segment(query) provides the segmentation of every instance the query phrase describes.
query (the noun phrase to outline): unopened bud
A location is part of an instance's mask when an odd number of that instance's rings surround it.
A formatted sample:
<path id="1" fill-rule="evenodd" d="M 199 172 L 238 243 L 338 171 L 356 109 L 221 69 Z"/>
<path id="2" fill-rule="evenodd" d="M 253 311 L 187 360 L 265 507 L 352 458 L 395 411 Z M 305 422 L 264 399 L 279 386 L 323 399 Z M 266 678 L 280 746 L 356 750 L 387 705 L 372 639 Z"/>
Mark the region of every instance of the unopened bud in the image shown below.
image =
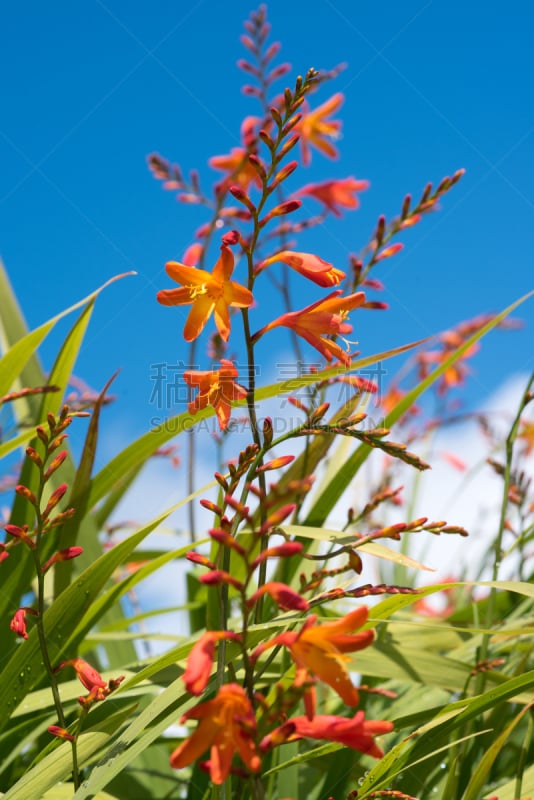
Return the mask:
<path id="1" fill-rule="evenodd" d="M 48 453 L 50 454 L 59 447 L 68 436 L 68 435 L 63 433 L 58 436 L 52 441 L 48 447 Z"/>
<path id="2" fill-rule="evenodd" d="M 36 431 L 37 434 L 40 440 L 46 445 L 48 444 L 49 440 L 49 438 L 44 429 L 42 426 L 37 426 Z"/>
<path id="3" fill-rule="evenodd" d="M 41 458 L 37 451 L 32 447 L 26 447 L 26 454 L 32 461 L 36 466 L 41 467 L 43 463 Z"/>
<path id="4" fill-rule="evenodd" d="M 288 200 L 282 203 L 271 210 L 260 222 L 261 227 L 265 226 L 272 218 L 289 214 L 298 209 L 302 205 L 301 201 L 293 199 L 294 200 Z"/>
<path id="5" fill-rule="evenodd" d="M 248 157 L 250 162 L 262 180 L 265 181 L 267 177 L 266 169 L 263 163 L 260 158 L 256 155 L 252 153 Z"/>
<path id="6" fill-rule="evenodd" d="M 273 436 L 273 426 L 272 421 L 270 417 L 266 417 L 263 421 L 263 426 L 262 430 L 263 436 L 263 443 L 265 448 L 269 447 L 272 442 Z"/>
<path id="7" fill-rule="evenodd" d="M 186 554 L 186 558 L 193 563 L 195 563 L 210 569 L 215 569 L 215 564 L 211 561 L 205 556 L 194 551 L 191 551 Z"/>
<path id="8" fill-rule="evenodd" d="M 374 257 L 374 261 L 377 262 L 390 257 L 394 255 L 402 250 L 404 246 L 402 243 L 395 243 L 385 248 L 379 253 Z"/>
<path id="9" fill-rule="evenodd" d="M 16 494 L 25 499 L 29 501 L 34 507 L 38 507 L 38 503 L 36 498 L 29 488 L 21 484 L 20 484 L 15 487 Z"/>
<path id="10" fill-rule="evenodd" d="M 64 728 L 54 725 L 50 725 L 47 730 L 50 734 L 57 737 L 73 742 L 75 741 L 75 736 L 71 734 Z"/>
<path id="11" fill-rule="evenodd" d="M 69 488 L 67 484 L 61 484 L 51 495 L 45 508 L 42 514 L 43 519 L 46 519 L 55 506 L 59 503 Z"/>
<path id="12" fill-rule="evenodd" d="M 249 210 L 254 215 L 256 208 L 250 199 L 247 194 L 240 186 L 236 185 L 229 186 L 229 191 L 235 199 L 244 204 Z"/>
<path id="13" fill-rule="evenodd" d="M 381 246 L 384 236 L 386 223 L 385 216 L 381 215 L 379 218 L 375 235 L 376 243 L 377 247 Z"/>
<path id="14" fill-rule="evenodd" d="M 208 499 L 200 499 L 200 505 L 210 511 L 219 516 L 222 516 L 223 510 L 215 503 Z"/>
<path id="15" fill-rule="evenodd" d="M 256 473 L 258 474 L 273 470 L 278 469 L 292 462 L 296 457 L 292 455 L 288 455 L 286 456 L 281 456 L 270 461 L 257 468 Z"/>
<path id="16" fill-rule="evenodd" d="M 280 150 L 278 154 L 278 161 L 281 161 L 285 157 L 298 142 L 300 137 L 296 134 L 289 138 Z"/>
<path id="17" fill-rule="evenodd" d="M 290 175 L 293 173 L 298 166 L 298 161 L 291 161 L 282 169 L 277 173 L 269 186 L 269 190 L 272 191 Z"/>
<path id="18" fill-rule="evenodd" d="M 46 563 L 42 565 L 41 570 L 44 574 L 54 564 L 60 562 L 73 559 L 77 557 L 83 553 L 83 548 L 78 546 L 72 546 L 74 547 L 69 547 L 55 553 Z"/>
<path id="19" fill-rule="evenodd" d="M 54 457 L 44 475 L 44 480 L 47 481 L 54 472 L 58 469 L 68 456 L 68 450 L 63 450 Z"/>

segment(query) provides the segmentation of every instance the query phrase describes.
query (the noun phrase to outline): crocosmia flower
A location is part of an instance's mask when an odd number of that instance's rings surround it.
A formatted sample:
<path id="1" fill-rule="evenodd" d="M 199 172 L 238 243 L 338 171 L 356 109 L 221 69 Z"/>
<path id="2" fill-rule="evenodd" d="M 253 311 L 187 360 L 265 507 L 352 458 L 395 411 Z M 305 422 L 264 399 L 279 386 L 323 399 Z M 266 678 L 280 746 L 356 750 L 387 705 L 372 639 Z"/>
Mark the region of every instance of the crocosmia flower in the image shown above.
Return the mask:
<path id="1" fill-rule="evenodd" d="M 185 381 L 192 387 L 198 389 L 198 393 L 188 407 L 191 415 L 211 405 L 216 411 L 220 429 L 225 430 L 230 419 L 232 402 L 246 397 L 248 391 L 234 381 L 238 373 L 232 362 L 226 359 L 221 359 L 221 368 L 217 370 L 205 371 L 186 371 L 183 376 Z"/>
<path id="2" fill-rule="evenodd" d="M 345 321 L 347 316 L 350 311 L 365 304 L 365 294 L 361 292 L 342 297 L 342 290 L 336 290 L 326 297 L 301 310 L 284 314 L 266 326 L 254 335 L 253 339 L 257 340 L 267 331 L 279 326 L 291 328 L 324 356 L 329 361 L 337 359 L 347 366 L 350 364 L 350 354 L 344 350 L 338 343 L 327 337 L 347 334 L 352 331 L 352 326 Z"/>
<path id="3" fill-rule="evenodd" d="M 174 280 L 183 286 L 179 289 L 161 290 L 157 295 L 158 302 L 165 306 L 192 305 L 184 330 L 185 341 L 192 341 L 199 336 L 213 312 L 215 323 L 222 339 L 227 342 L 230 332 L 230 324 L 229 307 L 250 307 L 253 303 L 252 293 L 245 287 L 230 280 L 234 267 L 234 259 L 232 251 L 224 244 L 221 248 L 221 254 L 211 273 L 179 262 L 167 262 L 165 271 Z"/>
<path id="4" fill-rule="evenodd" d="M 103 689 L 107 688 L 107 684 L 98 671 L 87 662 L 80 658 L 73 658 L 59 664 L 54 670 L 55 673 L 67 666 L 73 667 L 76 673 L 78 678 L 84 687 L 89 691 L 96 689 Z"/>
<path id="5" fill-rule="evenodd" d="M 28 635 L 26 625 L 26 617 L 27 609 L 23 607 L 17 610 L 14 615 L 10 622 L 10 629 L 22 638 L 27 639 Z"/>
<path id="6" fill-rule="evenodd" d="M 188 692 L 198 696 L 203 692 L 208 683 L 214 661 L 215 649 L 217 642 L 224 639 L 229 640 L 239 640 L 239 634 L 228 631 L 209 631 L 200 636 L 200 637 L 191 650 L 188 659 L 186 669 L 182 677 Z"/>
<path id="7" fill-rule="evenodd" d="M 244 148 L 234 147 L 228 155 L 215 156 L 209 159 L 209 165 L 215 169 L 220 170 L 227 173 L 223 183 L 228 185 L 232 184 L 237 185 L 245 191 L 247 191 L 251 183 L 261 189 L 262 183 L 257 171 L 248 158 L 248 151 Z"/>
<path id="8" fill-rule="evenodd" d="M 284 250 L 265 260 L 259 264 L 255 271 L 257 273 L 261 271 L 270 264 L 277 262 L 282 262 L 302 275 L 322 287 L 332 287 L 338 285 L 347 276 L 344 272 L 336 268 L 330 263 L 313 254 L 307 253 L 296 252 Z"/>
<path id="9" fill-rule="evenodd" d="M 233 756 L 237 753 L 250 772 L 257 772 L 261 765 L 254 739 L 256 731 L 256 721 L 251 704 L 243 688 L 236 684 L 224 684 L 214 699 L 198 705 L 186 712 L 181 719 L 181 724 L 191 719 L 201 720 L 198 727 L 172 754 L 170 760 L 171 766 L 176 769 L 183 768 L 198 759 L 206 750 L 210 749 L 209 771 L 212 782 L 217 785 L 222 785 L 230 772 Z"/>
<path id="10" fill-rule="evenodd" d="M 350 658 L 345 654 L 363 649 L 372 643 L 374 636 L 374 630 L 367 630 L 354 634 L 353 631 L 361 627 L 366 622 L 368 615 L 368 608 L 364 606 L 356 609 L 337 621 L 316 625 L 317 615 L 309 617 L 300 632 L 287 631 L 260 645 L 254 653 L 256 659 L 265 649 L 278 645 L 287 646 L 297 667 L 298 676 L 297 681 L 301 685 L 306 682 L 306 676 L 311 674 L 330 686 L 348 706 L 356 706 L 359 700 L 358 691 L 351 681 L 346 666 Z M 307 691 L 304 697 L 308 717 L 312 719 L 315 709 L 315 698 L 313 692 Z"/>
<path id="11" fill-rule="evenodd" d="M 305 111 L 296 129 L 300 136 L 300 140 L 303 162 L 306 167 L 311 161 L 310 145 L 314 147 L 330 158 L 334 159 L 338 157 L 338 152 L 330 140 L 339 138 L 342 122 L 328 118 L 339 109 L 344 101 L 343 93 L 337 93 L 315 110 Z"/>
<path id="12" fill-rule="evenodd" d="M 354 209 L 358 208 L 360 204 L 356 193 L 366 190 L 369 186 L 369 182 L 365 180 L 358 180 L 352 177 L 341 180 L 332 180 L 320 183 L 314 183 L 306 185 L 296 193 L 298 197 L 307 196 L 311 197 L 322 203 L 326 209 L 336 216 L 341 218 L 342 214 L 340 208 Z"/>
<path id="13" fill-rule="evenodd" d="M 374 740 L 374 736 L 390 732 L 393 728 L 393 724 L 387 721 L 373 720 L 365 720 L 364 711 L 358 711 L 352 720 L 332 715 L 317 715 L 311 720 L 304 716 L 292 718 L 263 739 L 261 743 L 261 748 L 264 752 L 277 744 L 304 738 L 327 740 L 337 742 L 360 752 L 379 758 L 383 757 L 383 752 Z"/>

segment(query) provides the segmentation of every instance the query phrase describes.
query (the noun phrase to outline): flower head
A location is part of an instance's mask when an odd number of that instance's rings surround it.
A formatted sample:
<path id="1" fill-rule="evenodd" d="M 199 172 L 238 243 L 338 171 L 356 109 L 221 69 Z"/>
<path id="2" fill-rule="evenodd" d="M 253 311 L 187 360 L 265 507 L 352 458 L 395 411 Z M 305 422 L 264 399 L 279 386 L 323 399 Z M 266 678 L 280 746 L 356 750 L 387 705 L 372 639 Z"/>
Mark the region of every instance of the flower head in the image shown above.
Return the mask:
<path id="1" fill-rule="evenodd" d="M 246 389 L 235 382 L 238 373 L 232 362 L 226 359 L 221 359 L 221 368 L 217 370 L 205 371 L 186 371 L 183 376 L 185 381 L 192 387 L 198 389 L 198 393 L 188 407 L 191 414 L 210 406 L 215 409 L 221 430 L 225 430 L 230 419 L 232 402 L 246 397 L 247 393 Z"/>
<path id="2" fill-rule="evenodd" d="M 200 723 L 192 735 L 188 738 L 172 753 L 170 761 L 172 767 L 176 769 L 183 768 L 197 759 L 209 748 L 210 752 L 209 768 L 211 779 L 215 785 L 222 785 L 229 774 L 233 757 L 236 752 L 250 771 L 257 772 L 260 768 L 260 760 L 253 737 L 256 731 L 256 721 L 251 704 L 243 688 L 236 684 L 224 684 L 214 699 L 198 705 L 186 712 L 181 719 L 181 724 L 190 719 L 199 719 Z"/>
<path id="3" fill-rule="evenodd" d="M 270 264 L 280 261 L 284 263 L 305 277 L 311 280 L 318 285 L 324 287 L 330 287 L 338 285 L 347 276 L 344 272 L 336 268 L 330 263 L 313 254 L 307 253 L 296 252 L 284 250 L 269 258 L 260 263 L 255 271 L 258 273 Z"/>
<path id="4" fill-rule="evenodd" d="M 250 307 L 253 303 L 253 296 L 247 288 L 230 280 L 234 267 L 234 259 L 232 251 L 225 244 L 221 248 L 221 254 L 211 273 L 179 262 L 167 262 L 166 267 L 167 274 L 178 283 L 182 284 L 182 288 L 158 291 L 157 301 L 165 306 L 192 305 L 184 330 L 184 339 L 191 342 L 199 336 L 212 313 L 214 313 L 215 322 L 222 339 L 227 342 L 230 332 L 229 307 Z"/>
<path id="5" fill-rule="evenodd" d="M 22 638 L 27 639 L 28 635 L 26 625 L 26 617 L 27 609 L 24 607 L 20 607 L 15 613 L 13 617 L 10 622 L 10 629 Z"/>
<path id="6" fill-rule="evenodd" d="M 322 739 L 340 743 L 355 750 L 368 754 L 376 758 L 382 758 L 383 752 L 374 740 L 373 736 L 390 732 L 393 728 L 393 724 L 387 721 L 373 720 L 365 720 L 364 711 L 358 711 L 352 720 L 332 715 L 317 715 L 311 720 L 304 716 L 292 718 L 263 739 L 260 746 L 262 751 L 266 751 L 276 744 L 303 738 Z"/>
<path id="7" fill-rule="evenodd" d="M 350 333 L 352 329 L 351 325 L 345 321 L 348 312 L 363 305 L 365 301 L 365 294 L 361 292 L 342 297 L 342 290 L 336 290 L 326 297 L 299 311 L 284 314 L 266 326 L 254 335 L 253 339 L 256 340 L 267 331 L 278 326 L 284 326 L 292 329 L 314 347 L 329 361 L 335 358 L 347 366 L 350 362 L 350 355 L 342 349 L 340 345 L 327 336 L 333 336 Z"/>
<path id="8" fill-rule="evenodd" d="M 102 677 L 99 672 L 83 659 L 79 658 L 73 658 L 60 663 L 53 671 L 58 672 L 66 666 L 70 666 L 74 668 L 78 678 L 84 687 L 89 691 L 98 688 L 103 689 L 107 687 L 106 681 Z"/>
<path id="9" fill-rule="evenodd" d="M 317 616 L 310 616 L 300 632 L 286 631 L 260 646 L 254 653 L 255 658 L 267 648 L 277 645 L 282 645 L 288 648 L 297 668 L 297 681 L 300 686 L 307 681 L 310 673 L 331 687 L 348 706 L 356 706 L 359 700 L 359 695 L 350 678 L 345 664 L 350 660 L 346 653 L 357 651 L 370 645 L 374 637 L 374 630 L 366 630 L 355 634 L 351 633 L 366 622 L 368 614 L 368 608 L 364 606 L 356 609 L 337 621 L 316 625 Z M 304 697 L 307 713 L 310 719 L 314 716 L 315 706 L 314 693 L 307 690 Z"/>
<path id="10" fill-rule="evenodd" d="M 223 639 L 239 640 L 239 634 L 228 631 L 208 631 L 199 638 L 191 650 L 188 659 L 186 669 L 182 677 L 188 692 L 198 696 L 203 692 L 207 685 L 211 672 L 213 664 L 216 643 Z"/>
<path id="11" fill-rule="evenodd" d="M 313 146 L 330 158 L 335 159 L 339 154 L 330 140 L 339 137 L 342 123 L 327 118 L 341 107 L 344 97 L 342 93 L 337 93 L 315 110 L 305 112 L 296 129 L 300 136 L 301 147 L 303 162 L 305 166 L 309 165 L 311 158 L 310 146 Z"/>
<path id="12" fill-rule="evenodd" d="M 52 565 L 62 561 L 74 559 L 83 553 L 83 548 L 78 546 L 71 546 L 63 549 L 55 553 L 46 563 L 42 565 L 41 570 L 44 574 Z"/>
<path id="13" fill-rule="evenodd" d="M 313 183 L 305 186 L 297 192 L 297 196 L 310 196 L 322 203 L 326 209 L 336 216 L 341 217 L 340 207 L 351 209 L 355 209 L 359 207 L 360 203 L 356 193 L 366 190 L 369 186 L 369 182 L 365 180 L 358 180 L 352 177 L 341 180 L 332 180 L 319 183 Z"/>
<path id="14" fill-rule="evenodd" d="M 48 731 L 51 735 L 73 742 L 76 740 L 74 735 L 70 734 L 66 729 L 56 725 L 52 725 L 48 727 Z"/>
<path id="15" fill-rule="evenodd" d="M 261 189 L 262 183 L 257 171 L 249 160 L 248 156 L 249 152 L 244 148 L 240 147 L 234 147 L 229 154 L 211 157 L 208 164 L 213 168 L 225 172 L 226 175 L 222 182 L 223 188 L 227 188 L 231 185 L 237 185 L 246 192 L 252 183 Z"/>
<path id="16" fill-rule="evenodd" d="M 301 611 L 307 611 L 309 608 L 309 602 L 297 592 L 290 587 L 283 583 L 274 581 L 268 581 L 257 591 L 252 596 L 249 600 L 249 606 L 253 606 L 261 596 L 268 594 L 278 605 L 284 611 L 296 610 Z"/>

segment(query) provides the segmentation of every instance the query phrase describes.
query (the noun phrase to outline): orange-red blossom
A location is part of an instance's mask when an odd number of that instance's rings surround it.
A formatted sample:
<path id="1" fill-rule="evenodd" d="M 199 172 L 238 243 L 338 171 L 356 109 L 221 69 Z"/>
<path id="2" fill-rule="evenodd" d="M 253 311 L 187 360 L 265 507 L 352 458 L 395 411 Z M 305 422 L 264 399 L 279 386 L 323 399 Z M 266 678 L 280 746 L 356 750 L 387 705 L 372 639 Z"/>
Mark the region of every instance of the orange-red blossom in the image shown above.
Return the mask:
<path id="1" fill-rule="evenodd" d="M 255 270 L 256 274 L 272 263 L 282 262 L 312 281 L 322 287 L 332 287 L 338 285 L 347 276 L 344 272 L 336 268 L 330 263 L 315 255 L 308 253 L 296 252 L 284 250 L 266 259 L 257 266 Z"/>
<path id="2" fill-rule="evenodd" d="M 328 100 L 314 110 L 305 112 L 295 129 L 299 135 L 304 166 L 310 165 L 311 157 L 310 146 L 314 146 L 325 155 L 334 159 L 338 157 L 338 152 L 330 140 L 339 138 L 342 122 L 329 119 L 330 115 L 337 111 L 341 107 L 345 96 L 341 93 L 336 93 Z"/>
<path id="3" fill-rule="evenodd" d="M 213 664 L 216 644 L 223 639 L 237 641 L 240 639 L 239 634 L 228 631 L 208 631 L 201 635 L 191 650 L 187 662 L 186 669 L 182 677 L 188 692 L 197 696 L 202 694 L 208 683 Z"/>
<path id="4" fill-rule="evenodd" d="M 89 706 L 96 701 L 102 701 L 113 691 L 117 688 L 124 679 L 124 675 L 112 680 L 107 683 L 96 669 L 83 659 L 77 657 L 60 663 L 54 670 L 55 673 L 67 666 L 73 667 L 82 685 L 89 691 L 89 695 L 85 698 L 78 698 L 79 702 L 85 706 Z"/>
<path id="5" fill-rule="evenodd" d="M 369 186 L 369 182 L 365 180 L 358 180 L 352 177 L 338 180 L 331 180 L 319 183 L 308 184 L 295 193 L 297 197 L 309 196 L 314 198 L 323 204 L 325 208 L 338 217 L 342 216 L 340 207 L 351 209 L 355 209 L 359 207 L 360 203 L 356 193 L 366 190 Z"/>
<path id="6" fill-rule="evenodd" d="M 213 406 L 216 412 L 220 429 L 225 430 L 228 424 L 231 413 L 231 403 L 240 399 L 245 399 L 248 390 L 235 382 L 238 373 L 232 362 L 226 359 L 221 359 L 221 368 L 217 370 L 203 371 L 196 371 L 192 370 L 184 372 L 184 380 L 192 387 L 198 389 L 198 393 L 189 405 L 189 411 L 192 415 L 208 406 Z"/>
<path id="7" fill-rule="evenodd" d="M 222 686 L 214 699 L 198 705 L 186 712 L 180 720 L 182 724 L 191 719 L 199 719 L 200 723 L 195 731 L 172 753 L 170 761 L 172 767 L 176 769 L 183 768 L 199 758 L 206 750 L 210 749 L 209 771 L 212 782 L 217 785 L 223 784 L 230 771 L 234 753 L 238 753 L 242 761 L 250 771 L 257 772 L 261 765 L 254 739 L 256 732 L 256 721 L 251 704 L 243 688 L 235 683 L 229 683 Z"/>
<path id="8" fill-rule="evenodd" d="M 387 721 L 375 720 L 365 720 L 364 711 L 358 711 L 352 719 L 347 719 L 331 715 L 317 715 L 311 720 L 304 716 L 292 718 L 263 739 L 260 746 L 262 751 L 267 751 L 278 744 L 303 738 L 323 739 L 339 743 L 377 758 L 383 757 L 383 752 L 374 740 L 373 736 L 390 732 L 393 728 L 393 724 Z"/>
<path id="9" fill-rule="evenodd" d="M 256 333 L 253 338 L 253 342 L 257 340 L 267 331 L 279 326 L 291 328 L 324 356 L 329 361 L 337 359 L 347 366 L 350 364 L 350 354 L 342 349 L 340 345 L 326 336 L 334 336 L 347 334 L 352 331 L 352 326 L 345 321 L 347 316 L 350 311 L 365 304 L 365 294 L 361 292 L 343 296 L 342 290 L 336 290 L 323 299 L 316 302 L 298 311 L 285 313 Z"/>
<path id="10" fill-rule="evenodd" d="M 221 248 L 221 254 L 211 273 L 193 266 L 171 261 L 166 264 L 166 271 L 169 276 L 183 287 L 176 289 L 162 290 L 157 293 L 157 299 L 160 304 L 168 306 L 192 305 L 184 330 L 185 341 L 192 341 L 200 335 L 212 313 L 214 313 L 215 324 L 222 339 L 227 342 L 231 330 L 229 307 L 246 308 L 253 304 L 253 294 L 245 287 L 230 280 L 234 267 L 233 252 L 224 244 Z"/>
<path id="11" fill-rule="evenodd" d="M 254 660 L 269 647 L 280 645 L 286 646 L 289 650 L 297 668 L 296 684 L 301 685 L 309 681 L 310 674 L 315 676 L 332 688 L 348 706 L 356 706 L 359 701 L 358 691 L 351 681 L 345 664 L 351 659 L 345 654 L 363 649 L 372 643 L 374 636 L 374 630 L 366 630 L 355 634 L 351 632 L 365 624 L 368 616 L 368 608 L 364 606 L 356 609 L 337 621 L 316 625 L 317 616 L 313 615 L 309 617 L 300 632 L 286 631 L 258 647 L 252 656 Z M 312 720 L 315 710 L 315 696 L 313 690 L 306 690 L 304 698 L 308 718 Z"/>

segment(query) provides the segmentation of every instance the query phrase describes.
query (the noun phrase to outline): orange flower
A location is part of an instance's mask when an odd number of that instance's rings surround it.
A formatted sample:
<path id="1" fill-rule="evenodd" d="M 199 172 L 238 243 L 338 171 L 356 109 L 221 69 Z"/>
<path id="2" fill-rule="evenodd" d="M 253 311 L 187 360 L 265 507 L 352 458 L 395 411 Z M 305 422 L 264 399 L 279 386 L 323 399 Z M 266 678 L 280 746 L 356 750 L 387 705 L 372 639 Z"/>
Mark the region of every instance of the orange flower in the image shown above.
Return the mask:
<path id="1" fill-rule="evenodd" d="M 213 311 L 216 325 L 222 339 L 227 342 L 230 332 L 229 307 L 251 307 L 254 298 L 248 289 L 230 280 L 234 267 L 234 259 L 232 251 L 224 244 L 221 248 L 221 254 L 211 274 L 201 269 L 178 262 L 167 262 L 166 267 L 167 274 L 184 288 L 159 291 L 157 295 L 158 302 L 167 306 L 186 305 L 193 304 L 184 328 L 184 339 L 191 342 L 199 336 Z"/>
<path id="2" fill-rule="evenodd" d="M 178 769 L 185 767 L 197 759 L 209 748 L 211 758 L 209 764 L 210 776 L 214 784 L 221 785 L 229 774 L 234 753 L 237 752 L 250 771 L 257 772 L 260 768 L 260 760 L 253 737 L 256 732 L 256 721 L 251 704 L 243 688 L 236 684 L 224 684 L 214 699 L 198 705 L 185 713 L 181 719 L 181 724 L 190 719 L 199 719 L 200 723 L 194 733 L 181 744 L 171 755 L 170 763 L 173 768 Z"/>
<path id="3" fill-rule="evenodd" d="M 245 398 L 248 391 L 234 381 L 238 373 L 232 362 L 226 359 L 221 359 L 221 369 L 208 371 L 186 371 L 183 376 L 185 381 L 193 388 L 198 388 L 198 393 L 188 407 L 192 415 L 210 405 L 215 409 L 221 430 L 226 430 L 231 414 L 231 402 Z"/>
<path id="4" fill-rule="evenodd" d="M 351 325 L 345 321 L 348 312 L 363 305 L 365 301 L 365 294 L 361 292 L 342 297 L 342 290 L 336 290 L 326 297 L 299 311 L 284 314 L 263 328 L 254 335 L 253 341 L 257 340 L 266 332 L 278 326 L 289 327 L 316 349 L 329 361 L 335 358 L 348 366 L 350 362 L 350 354 L 342 349 L 340 345 L 331 339 L 324 336 L 333 336 L 350 333 L 352 329 Z"/>
<path id="5" fill-rule="evenodd" d="M 320 183 L 306 185 L 295 194 L 298 196 L 309 196 L 314 198 L 320 202 L 331 212 L 337 217 L 341 217 L 342 215 L 339 207 L 354 209 L 358 208 L 360 204 L 358 198 L 354 193 L 366 190 L 369 186 L 369 182 L 365 180 L 357 180 L 351 177 L 341 180 L 332 180 Z"/>
<path id="6" fill-rule="evenodd" d="M 346 653 L 363 649 L 372 643 L 374 636 L 374 630 L 368 630 L 355 634 L 350 633 L 360 627 L 366 622 L 368 615 L 368 608 L 363 605 L 337 621 L 316 626 L 317 615 L 311 615 L 300 632 L 286 631 L 258 647 L 253 656 L 254 661 L 266 649 L 276 645 L 287 646 L 297 667 L 297 685 L 305 684 L 311 673 L 330 686 L 348 706 L 356 706 L 359 700 L 359 693 L 352 683 L 345 665 L 350 659 Z M 304 697 L 307 715 L 311 720 L 315 711 L 315 696 L 313 690 L 307 689 Z"/>
<path id="7" fill-rule="evenodd" d="M 10 622 L 10 629 L 18 635 L 27 640 L 28 636 L 26 624 L 26 616 L 29 612 L 32 616 L 37 616 L 37 612 L 31 608 L 25 607 L 20 607 L 15 613 Z"/>
<path id="8" fill-rule="evenodd" d="M 311 161 L 310 145 L 312 145 L 329 157 L 335 159 L 338 155 L 336 148 L 330 143 L 329 138 L 335 139 L 339 137 L 342 122 L 328 119 L 328 117 L 340 108 L 344 100 L 343 93 L 337 93 L 313 111 L 304 113 L 296 129 L 300 136 L 301 147 L 303 162 L 306 167 Z"/>
<path id="9" fill-rule="evenodd" d="M 51 735 L 73 742 L 76 740 L 74 735 L 70 734 L 66 729 L 59 726 L 52 725 L 48 727 L 48 731 Z"/>
<path id="10" fill-rule="evenodd" d="M 210 677 L 213 664 L 216 643 L 223 639 L 232 640 L 236 641 L 240 639 L 239 634 L 228 631 L 209 631 L 200 636 L 200 637 L 191 650 L 187 662 L 187 666 L 182 678 L 188 692 L 197 696 L 201 694 L 206 687 Z"/>
<path id="11" fill-rule="evenodd" d="M 75 670 L 78 678 L 82 684 L 90 693 L 85 697 L 79 697 L 78 700 L 81 705 L 88 708 L 95 702 L 104 700 L 111 692 L 115 691 L 124 679 L 124 675 L 112 680 L 107 683 L 102 677 L 99 672 L 83 659 L 79 658 L 73 658 L 60 663 L 53 671 L 55 673 L 67 666 L 72 666 Z"/>
<path id="12" fill-rule="evenodd" d="M 534 449 L 534 422 L 526 419 L 521 419 L 521 428 L 516 438 L 523 440 L 523 455 L 527 456 L 531 454 Z"/>
<path id="13" fill-rule="evenodd" d="M 270 264 L 277 262 L 283 262 L 293 269 L 320 286 L 325 287 L 331 287 L 339 284 L 346 276 L 344 272 L 336 268 L 330 263 L 313 254 L 289 251 L 284 250 L 269 258 L 260 263 L 254 272 L 258 273 Z"/>
<path id="14" fill-rule="evenodd" d="M 266 583 L 250 597 L 248 603 L 251 608 L 256 603 L 259 598 L 265 594 L 269 594 L 282 610 L 287 611 L 293 610 L 306 611 L 309 609 L 309 603 L 297 592 L 282 582 L 270 581 Z"/>
<path id="15" fill-rule="evenodd" d="M 55 673 L 67 666 L 72 666 L 75 670 L 78 678 L 84 687 L 89 691 L 96 688 L 103 689 L 107 688 L 107 685 L 100 673 L 87 662 L 80 658 L 74 658 L 60 663 L 54 670 Z"/>
<path id="16" fill-rule="evenodd" d="M 252 183 L 261 189 L 262 183 L 257 171 L 248 158 L 249 153 L 245 148 L 239 147 L 234 147 L 228 155 L 215 156 L 211 158 L 208 163 L 212 168 L 226 172 L 227 174 L 222 182 L 224 187 L 231 185 L 237 185 L 246 192 Z"/>
<path id="17" fill-rule="evenodd" d="M 383 757 L 383 752 L 374 741 L 373 736 L 390 732 L 393 728 L 393 724 L 387 721 L 373 720 L 365 720 L 364 711 L 358 711 L 352 720 L 330 715 L 317 715 L 311 720 L 304 716 L 292 718 L 263 739 L 261 743 L 261 749 L 265 752 L 275 745 L 287 741 L 293 741 L 303 737 L 317 739 L 324 739 L 342 744 L 351 748 L 378 758 Z"/>

